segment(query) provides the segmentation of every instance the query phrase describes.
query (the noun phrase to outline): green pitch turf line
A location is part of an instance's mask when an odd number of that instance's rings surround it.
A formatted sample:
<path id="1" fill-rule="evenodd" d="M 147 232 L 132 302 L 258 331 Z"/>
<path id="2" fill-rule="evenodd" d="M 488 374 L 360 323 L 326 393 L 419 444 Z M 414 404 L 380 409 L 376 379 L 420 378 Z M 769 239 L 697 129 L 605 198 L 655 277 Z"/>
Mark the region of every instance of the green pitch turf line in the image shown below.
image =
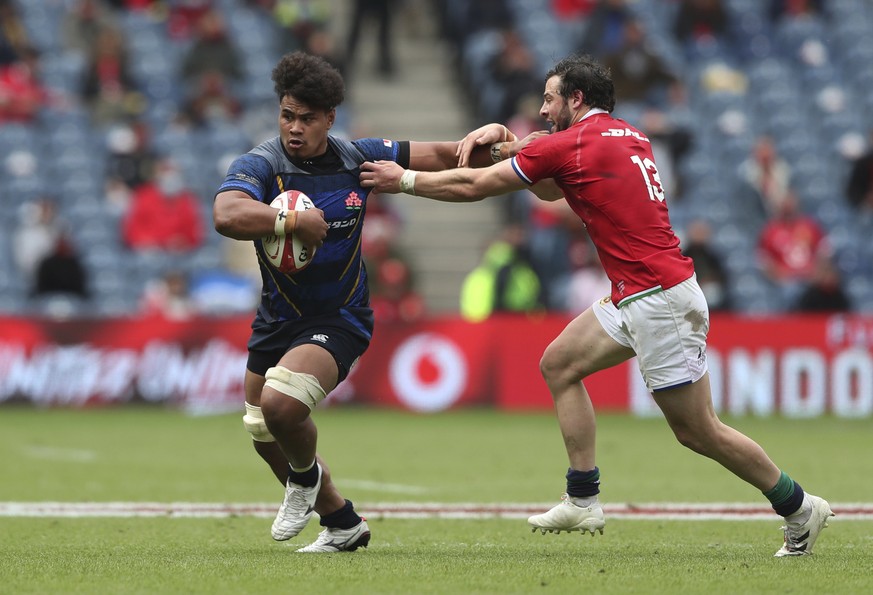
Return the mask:
<path id="1" fill-rule="evenodd" d="M 114 517 L 118 518 L 143 517 L 194 518 L 200 517 L 217 518 L 244 516 L 267 518 L 275 516 L 277 508 L 275 504 L 260 503 L 240 504 L 179 502 L 173 503 L 135 502 L 0 502 L 0 517 Z M 666 503 L 632 504 L 604 504 L 604 512 L 610 519 L 665 520 L 695 521 L 710 520 L 738 521 L 773 520 L 774 514 L 771 508 L 758 504 L 736 503 Z M 524 504 L 390 503 L 363 503 L 356 508 L 370 520 L 386 518 L 418 519 L 423 518 L 484 519 L 498 518 L 522 519 L 550 508 L 555 503 Z M 873 520 L 873 503 L 832 503 L 832 508 L 839 520 Z"/>

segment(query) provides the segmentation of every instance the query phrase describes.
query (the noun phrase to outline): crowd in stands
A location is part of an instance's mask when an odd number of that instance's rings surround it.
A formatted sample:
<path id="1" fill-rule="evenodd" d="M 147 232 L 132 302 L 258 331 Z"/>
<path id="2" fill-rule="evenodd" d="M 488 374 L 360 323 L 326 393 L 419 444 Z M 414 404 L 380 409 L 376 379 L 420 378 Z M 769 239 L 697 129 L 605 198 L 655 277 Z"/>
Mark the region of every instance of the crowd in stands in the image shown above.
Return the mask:
<path id="1" fill-rule="evenodd" d="M 349 78 L 355 76 L 356 52 L 365 21 L 375 23 L 381 77 L 399 77 L 392 40 L 392 16 L 404 0 L 354 0 L 349 35 L 339 40 L 331 30 L 331 0 L 0 0 L 0 164 L 6 181 L 0 189 L 0 312 L 115 315 L 163 313 L 173 318 L 250 311 L 259 295 L 252 247 L 212 232 L 211 200 L 231 158 L 275 134 L 275 103 L 268 71 L 283 52 L 300 49 L 324 56 Z M 592 53 L 610 66 L 616 84 L 617 114 L 649 135 L 683 248 L 693 259 L 712 310 L 759 314 L 799 311 L 873 311 L 873 37 L 873 6 L 861 0 L 476 0 L 447 0 L 431 3 L 456 51 L 459 83 L 469 94 L 473 124 L 499 120 L 520 137 L 545 126 L 538 114 L 544 74 L 557 58 L 577 50 Z M 487 247 L 459 297 L 459 310 L 474 320 L 498 311 L 561 311 L 577 315 L 610 287 L 583 227 L 564 203 L 541 203 L 527 191 L 512 196 L 504 233 Z M 396 245 L 402 219 L 375 196 L 369 205 L 364 251 L 370 275 L 374 309 L 381 320 L 415 321 L 426 314 L 425 298 L 416 292 L 416 275 Z M 343 107 L 334 131 L 342 135 L 352 128 L 351 108 Z"/>
<path id="2" fill-rule="evenodd" d="M 860 32 L 873 28 L 873 5 L 857 0 L 667 0 L 495 0 L 473 3 L 449 0 L 442 13 L 444 27 L 458 49 L 458 66 L 480 122 L 502 121 L 520 137 L 544 126 L 536 114 L 544 74 L 557 58 L 575 51 L 590 53 L 609 66 L 615 83 L 618 115 L 645 132 L 651 140 L 675 228 L 707 294 L 711 309 L 760 315 L 804 311 L 873 311 L 873 165 L 872 69 L 865 60 L 873 58 L 873 40 Z M 506 225 L 523 224 L 531 263 L 540 278 L 547 309 L 577 313 L 586 305 L 573 302 L 597 281 L 579 277 L 579 262 L 586 275 L 594 274 L 578 239 L 586 234 L 559 213 L 519 192 Z"/>

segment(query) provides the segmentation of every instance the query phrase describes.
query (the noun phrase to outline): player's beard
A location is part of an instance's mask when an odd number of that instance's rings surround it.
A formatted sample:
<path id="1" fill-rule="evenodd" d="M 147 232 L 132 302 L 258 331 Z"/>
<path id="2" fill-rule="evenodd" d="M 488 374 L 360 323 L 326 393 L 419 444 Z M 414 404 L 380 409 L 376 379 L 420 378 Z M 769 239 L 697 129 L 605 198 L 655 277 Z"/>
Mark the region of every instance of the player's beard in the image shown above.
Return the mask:
<path id="1" fill-rule="evenodd" d="M 573 124 L 573 118 L 568 106 L 565 104 L 557 115 L 555 119 L 554 118 L 551 133 L 563 131 L 567 129 Z"/>

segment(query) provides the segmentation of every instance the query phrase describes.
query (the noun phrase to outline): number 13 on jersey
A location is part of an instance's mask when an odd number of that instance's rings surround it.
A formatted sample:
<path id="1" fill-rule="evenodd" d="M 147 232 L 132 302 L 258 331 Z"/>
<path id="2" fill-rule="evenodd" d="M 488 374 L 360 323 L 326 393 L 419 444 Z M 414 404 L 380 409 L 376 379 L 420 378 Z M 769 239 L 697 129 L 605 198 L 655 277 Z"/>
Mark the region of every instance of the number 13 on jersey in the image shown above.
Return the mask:
<path id="1" fill-rule="evenodd" d="M 653 160 L 647 157 L 642 159 L 637 155 L 633 155 L 630 160 L 637 165 L 643 177 L 649 194 L 650 200 L 657 200 L 661 202 L 665 201 L 665 195 L 657 168 Z"/>

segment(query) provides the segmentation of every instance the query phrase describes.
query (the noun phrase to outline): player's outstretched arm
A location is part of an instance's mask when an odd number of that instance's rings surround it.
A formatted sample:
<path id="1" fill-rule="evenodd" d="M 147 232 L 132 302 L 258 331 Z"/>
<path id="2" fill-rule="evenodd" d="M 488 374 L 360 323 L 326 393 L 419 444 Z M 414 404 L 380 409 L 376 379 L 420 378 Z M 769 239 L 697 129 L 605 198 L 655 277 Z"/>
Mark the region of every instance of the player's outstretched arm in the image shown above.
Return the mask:
<path id="1" fill-rule="evenodd" d="M 509 193 L 526 187 L 525 183 L 515 174 L 508 161 L 491 167 L 475 169 L 461 168 L 436 172 L 426 172 L 404 169 L 394 162 L 378 161 L 363 163 L 360 178 L 362 186 L 374 188 L 377 192 L 390 193 L 401 192 L 447 202 L 474 202 L 486 197 Z"/>

